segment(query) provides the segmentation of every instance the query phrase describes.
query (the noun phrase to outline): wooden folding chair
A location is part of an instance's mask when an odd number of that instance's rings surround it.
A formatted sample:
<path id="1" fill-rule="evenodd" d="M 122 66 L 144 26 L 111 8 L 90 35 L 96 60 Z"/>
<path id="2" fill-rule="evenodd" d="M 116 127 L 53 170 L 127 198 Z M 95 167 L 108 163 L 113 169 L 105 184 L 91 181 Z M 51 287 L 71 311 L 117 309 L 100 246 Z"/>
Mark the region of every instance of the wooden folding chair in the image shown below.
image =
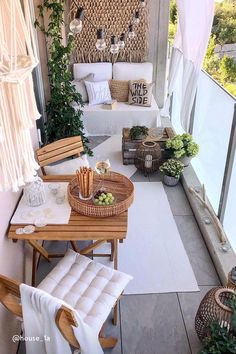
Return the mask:
<path id="1" fill-rule="evenodd" d="M 126 285 L 132 277 L 125 274 L 106 267 L 74 252 L 70 250 L 54 269 L 46 277 L 38 287 L 50 294 L 50 288 L 57 286 L 59 290 L 64 286 L 68 287 L 68 283 L 73 277 L 73 282 L 75 281 L 78 288 L 82 285 L 85 294 L 84 283 L 81 279 L 84 275 L 84 279 L 90 276 L 92 271 L 94 274 L 93 281 L 91 281 L 92 285 L 88 282 L 87 286 L 88 294 L 91 292 L 96 283 L 100 282 L 102 278 L 107 276 L 107 281 L 109 292 L 105 289 L 101 288 L 101 296 L 108 300 L 104 305 L 104 311 L 101 317 L 101 310 L 102 302 L 98 301 L 98 305 L 94 302 L 93 313 L 99 313 L 99 315 L 94 315 L 93 321 L 90 326 L 94 326 L 100 331 L 99 338 L 100 343 L 103 348 L 113 348 L 116 344 L 118 339 L 111 337 L 105 337 L 103 333 L 104 329 L 104 324 L 110 312 L 114 306 L 114 299 L 118 301 Z M 10 311 L 18 317 L 22 317 L 22 309 L 20 295 L 19 283 L 0 274 L 0 302 Z M 77 308 L 73 311 L 62 304 L 56 315 L 55 321 L 58 328 L 64 337 L 70 344 L 76 348 L 81 348 L 73 332 L 72 326 L 79 327 L 74 315 L 74 311 L 85 311 Z M 84 295 L 78 294 L 78 301 L 75 302 L 79 305 L 80 296 L 84 302 Z M 74 276 L 72 276 L 71 269 L 78 270 L 78 272 L 73 272 Z M 77 279 L 75 274 L 79 274 Z M 89 311 L 87 316 L 91 316 Z M 73 289 L 73 298 L 75 293 Z M 99 310 L 95 309 L 97 305 Z M 74 307 L 68 302 L 70 306 Z"/>
<path id="2" fill-rule="evenodd" d="M 82 140 L 80 136 L 74 136 L 76 137 L 71 137 L 59 140 L 36 150 L 36 154 L 38 162 L 41 168 L 43 175 L 47 175 L 46 174 L 44 167 L 55 162 L 61 161 L 62 160 L 68 157 L 73 157 L 71 156 L 79 157 L 82 151 L 83 152 L 84 150 Z"/>
<path id="3" fill-rule="evenodd" d="M 36 150 L 37 161 L 41 168 L 43 175 L 47 175 L 46 174 L 44 167 L 50 164 L 61 161 L 68 157 L 79 157 L 84 150 L 82 141 L 81 136 L 74 136 L 76 137 L 71 137 L 59 140 L 45 146 Z M 72 248 L 77 252 L 77 246 L 75 241 L 71 241 Z"/>

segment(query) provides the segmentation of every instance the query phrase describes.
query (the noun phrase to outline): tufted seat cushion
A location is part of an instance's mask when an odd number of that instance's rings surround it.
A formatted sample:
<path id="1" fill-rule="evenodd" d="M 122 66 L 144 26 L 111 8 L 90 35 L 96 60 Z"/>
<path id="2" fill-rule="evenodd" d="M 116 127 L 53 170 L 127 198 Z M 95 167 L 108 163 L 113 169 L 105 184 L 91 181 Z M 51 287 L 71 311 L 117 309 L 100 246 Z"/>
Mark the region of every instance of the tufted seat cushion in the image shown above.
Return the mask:
<path id="1" fill-rule="evenodd" d="M 37 287 L 64 301 L 74 308 L 85 322 L 99 332 L 103 324 L 106 320 L 110 312 L 117 300 L 132 277 L 126 274 L 105 266 L 75 252 L 69 249 L 65 256 Z"/>

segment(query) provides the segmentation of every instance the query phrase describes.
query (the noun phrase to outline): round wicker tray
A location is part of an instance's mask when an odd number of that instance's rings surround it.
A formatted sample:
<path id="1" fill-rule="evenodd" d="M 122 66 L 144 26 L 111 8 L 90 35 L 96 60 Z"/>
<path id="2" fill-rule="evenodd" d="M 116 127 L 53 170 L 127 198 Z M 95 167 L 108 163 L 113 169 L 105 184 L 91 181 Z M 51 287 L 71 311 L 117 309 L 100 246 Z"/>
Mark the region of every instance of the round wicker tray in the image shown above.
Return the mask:
<path id="1" fill-rule="evenodd" d="M 79 197 L 79 188 L 77 178 L 75 178 L 69 183 L 68 188 L 68 200 L 73 210 L 74 210 L 81 214 L 93 217 L 107 217 L 117 215 L 125 211 L 129 208 L 133 201 L 134 197 L 134 187 L 132 182 L 126 177 L 118 173 L 114 172 L 111 172 L 104 176 L 103 183 L 103 187 L 114 195 L 115 199 L 115 203 L 113 205 L 103 206 L 94 205 L 93 200 L 81 200 Z M 94 183 L 93 188 L 94 192 L 99 189 L 99 185 L 101 184 L 101 177 L 95 173 L 94 178 Z"/>

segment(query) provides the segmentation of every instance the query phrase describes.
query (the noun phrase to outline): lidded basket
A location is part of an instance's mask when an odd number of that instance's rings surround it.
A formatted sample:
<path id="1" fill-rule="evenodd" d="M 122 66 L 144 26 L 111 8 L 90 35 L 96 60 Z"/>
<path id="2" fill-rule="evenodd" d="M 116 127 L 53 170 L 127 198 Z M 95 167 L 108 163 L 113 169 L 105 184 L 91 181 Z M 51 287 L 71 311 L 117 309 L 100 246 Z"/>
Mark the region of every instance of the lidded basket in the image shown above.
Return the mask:
<path id="1" fill-rule="evenodd" d="M 145 175 L 157 171 L 159 168 L 162 156 L 161 148 L 160 147 L 158 143 L 150 141 L 144 141 L 138 145 L 135 156 L 134 163 L 137 169 L 143 171 Z"/>

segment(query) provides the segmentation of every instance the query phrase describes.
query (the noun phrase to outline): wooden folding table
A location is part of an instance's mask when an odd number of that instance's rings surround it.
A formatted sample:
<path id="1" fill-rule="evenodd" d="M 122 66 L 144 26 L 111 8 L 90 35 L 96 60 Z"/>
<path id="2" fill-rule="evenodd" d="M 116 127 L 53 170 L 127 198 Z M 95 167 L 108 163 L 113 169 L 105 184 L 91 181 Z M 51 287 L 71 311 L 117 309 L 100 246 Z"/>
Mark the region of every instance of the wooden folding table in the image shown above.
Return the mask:
<path id="1" fill-rule="evenodd" d="M 49 224 L 44 227 L 37 227 L 33 233 L 29 234 L 16 234 L 16 229 L 27 225 L 20 224 L 16 225 L 10 225 L 8 237 L 14 241 L 20 240 L 24 240 L 33 247 L 32 274 L 32 285 L 35 285 L 36 276 L 37 254 L 39 254 L 50 262 L 50 258 L 62 257 L 64 254 L 49 254 L 42 244 L 42 241 L 70 241 L 74 250 L 84 255 L 96 257 L 110 257 L 111 261 L 114 261 L 114 268 L 117 269 L 118 263 L 118 241 L 122 242 L 126 238 L 128 218 L 128 210 L 119 215 L 103 218 L 95 218 L 82 215 L 72 210 L 69 222 L 68 224 L 62 225 Z M 45 182 L 68 182 L 74 177 L 70 175 L 64 175 L 62 176 L 44 176 L 43 178 Z M 108 254 L 94 253 L 94 250 L 106 242 L 111 243 L 111 253 Z M 77 241 L 84 241 L 94 241 L 90 245 L 80 250 L 76 242 Z"/>

